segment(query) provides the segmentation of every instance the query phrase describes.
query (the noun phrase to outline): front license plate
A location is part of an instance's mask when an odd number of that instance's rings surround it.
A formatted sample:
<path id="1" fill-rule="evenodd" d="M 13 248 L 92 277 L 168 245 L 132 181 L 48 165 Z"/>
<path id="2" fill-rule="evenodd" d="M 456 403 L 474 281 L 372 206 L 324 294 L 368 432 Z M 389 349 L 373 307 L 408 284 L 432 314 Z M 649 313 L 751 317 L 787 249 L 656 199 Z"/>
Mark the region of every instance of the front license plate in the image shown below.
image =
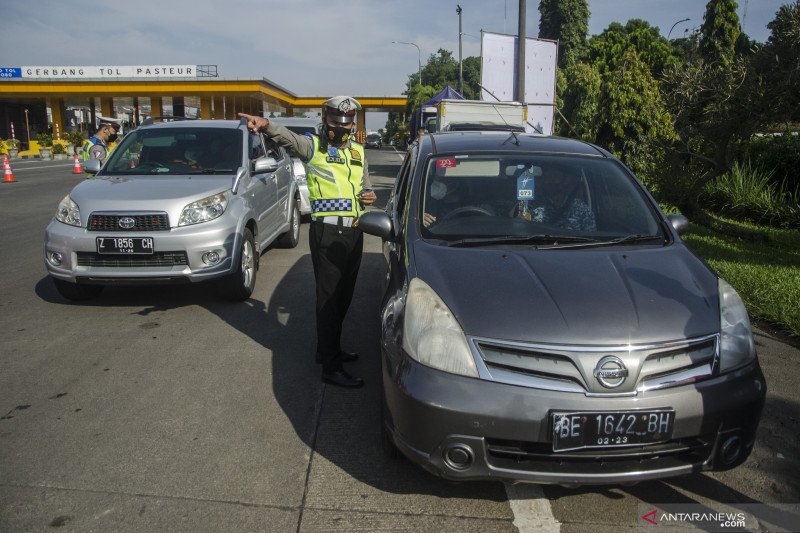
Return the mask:
<path id="1" fill-rule="evenodd" d="M 602 448 L 648 444 L 671 440 L 675 416 L 674 410 L 664 409 L 663 410 L 641 411 L 593 412 L 568 412 L 552 413 L 553 431 L 553 451 L 562 451 L 586 448 Z"/>
<path id="2" fill-rule="evenodd" d="M 154 242 L 152 237 L 97 237 L 97 250 L 98 254 L 153 254 Z"/>

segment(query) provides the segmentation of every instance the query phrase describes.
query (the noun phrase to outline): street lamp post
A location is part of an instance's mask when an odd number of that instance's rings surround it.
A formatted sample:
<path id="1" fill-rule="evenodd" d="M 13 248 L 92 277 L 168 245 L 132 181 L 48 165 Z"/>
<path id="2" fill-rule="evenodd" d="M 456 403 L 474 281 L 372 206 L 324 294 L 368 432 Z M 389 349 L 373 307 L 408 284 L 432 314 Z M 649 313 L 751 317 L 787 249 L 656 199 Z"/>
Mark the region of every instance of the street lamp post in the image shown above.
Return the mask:
<path id="1" fill-rule="evenodd" d="M 668 33 L 668 35 L 667 39 L 669 40 L 671 35 L 671 33 L 677 25 L 683 22 L 690 21 L 691 19 L 689 18 L 685 18 L 674 23 Z"/>
<path id="2" fill-rule="evenodd" d="M 411 45 L 417 48 L 418 52 L 418 83 L 420 86 L 422 85 L 421 80 L 421 53 L 420 49 L 418 45 L 412 42 L 396 41 L 392 41 L 393 44 L 402 44 Z"/>
<path id="3" fill-rule="evenodd" d="M 457 12 L 459 20 L 459 93 L 463 96 L 464 92 L 463 87 L 463 75 L 462 52 L 462 10 L 461 6 L 457 4 Z"/>

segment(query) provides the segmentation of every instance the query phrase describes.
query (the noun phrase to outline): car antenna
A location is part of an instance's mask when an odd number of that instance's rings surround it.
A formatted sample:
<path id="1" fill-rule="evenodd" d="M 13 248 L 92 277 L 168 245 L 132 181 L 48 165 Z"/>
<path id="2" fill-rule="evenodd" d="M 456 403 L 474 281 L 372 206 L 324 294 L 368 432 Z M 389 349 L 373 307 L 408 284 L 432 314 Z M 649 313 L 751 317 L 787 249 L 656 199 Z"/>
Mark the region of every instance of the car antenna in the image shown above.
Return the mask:
<path id="1" fill-rule="evenodd" d="M 499 102 L 502 102 L 498 97 L 479 83 L 475 82 L 479 87 L 486 92 L 496 100 Z M 544 134 L 543 130 L 539 127 L 526 120 L 526 124 L 532 127 L 535 131 L 541 135 L 545 135 Z M 516 136 L 515 134 L 515 139 L 517 139 L 517 144 L 519 144 Z M 506 120 L 503 118 L 504 122 Z M 509 124 L 506 122 L 507 126 Z M 499 113 L 500 112 L 496 110 Z M 501 117 L 502 119 L 502 114 Z"/>

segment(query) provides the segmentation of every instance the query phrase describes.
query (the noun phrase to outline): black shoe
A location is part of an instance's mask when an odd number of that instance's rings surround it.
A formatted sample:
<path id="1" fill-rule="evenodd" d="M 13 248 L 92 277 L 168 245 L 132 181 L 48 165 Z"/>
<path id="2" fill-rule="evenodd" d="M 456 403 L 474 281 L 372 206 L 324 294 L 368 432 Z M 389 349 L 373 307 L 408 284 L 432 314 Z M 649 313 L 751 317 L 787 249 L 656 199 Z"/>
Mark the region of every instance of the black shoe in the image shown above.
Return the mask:
<path id="1" fill-rule="evenodd" d="M 351 375 L 343 369 L 330 372 L 322 372 L 322 382 L 342 387 L 351 388 L 363 387 L 364 383 L 363 379 Z"/>
<path id="2" fill-rule="evenodd" d="M 360 356 L 357 353 L 353 352 L 346 352 L 342 350 L 341 352 L 340 350 L 340 361 L 343 362 L 353 362 L 358 360 Z"/>

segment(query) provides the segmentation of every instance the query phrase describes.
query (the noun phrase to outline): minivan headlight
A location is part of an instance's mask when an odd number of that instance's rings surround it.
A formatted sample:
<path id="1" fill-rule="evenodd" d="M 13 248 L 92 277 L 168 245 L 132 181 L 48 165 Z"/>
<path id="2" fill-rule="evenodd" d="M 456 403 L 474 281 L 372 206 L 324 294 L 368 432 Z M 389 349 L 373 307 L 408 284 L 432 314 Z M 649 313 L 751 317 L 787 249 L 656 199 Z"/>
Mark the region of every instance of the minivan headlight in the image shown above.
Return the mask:
<path id="1" fill-rule="evenodd" d="M 718 284 L 719 290 L 720 316 L 721 323 L 720 372 L 726 372 L 746 364 L 755 359 L 755 346 L 751 326 L 745 306 L 737 292 L 721 277 Z"/>
<path id="2" fill-rule="evenodd" d="M 437 294 L 424 282 L 418 278 L 413 278 L 409 285 L 405 310 L 403 342 L 403 348 L 409 356 L 424 365 L 451 373 L 472 377 L 478 377 L 478 372 L 464 332 L 448 308 Z"/>
<path id="3" fill-rule="evenodd" d="M 184 207 L 179 219 L 178 226 L 186 226 L 214 220 L 223 214 L 228 202 L 228 196 L 226 192 L 222 192 L 205 198 L 195 202 L 191 203 Z"/>
<path id="4" fill-rule="evenodd" d="M 63 198 L 58 207 L 55 216 L 56 220 L 69 225 L 81 227 L 81 222 L 79 206 L 73 201 L 69 195 L 68 195 Z"/>

